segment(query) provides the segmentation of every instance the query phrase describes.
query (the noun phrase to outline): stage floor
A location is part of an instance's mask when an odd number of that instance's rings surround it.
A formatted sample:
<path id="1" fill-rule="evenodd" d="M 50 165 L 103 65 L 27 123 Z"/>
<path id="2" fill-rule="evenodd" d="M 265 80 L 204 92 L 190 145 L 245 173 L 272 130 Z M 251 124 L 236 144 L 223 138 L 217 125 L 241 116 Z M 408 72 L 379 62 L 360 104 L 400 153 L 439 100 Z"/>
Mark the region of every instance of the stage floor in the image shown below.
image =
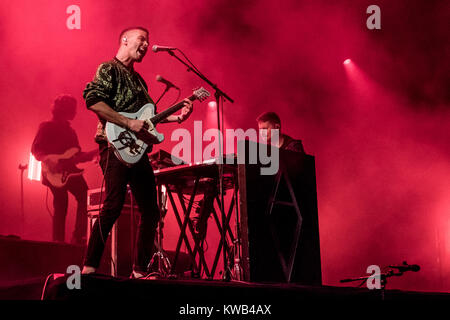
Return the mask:
<path id="1" fill-rule="evenodd" d="M 53 310 L 63 310 L 77 306 L 83 306 L 82 310 L 76 308 L 72 311 L 84 313 L 88 306 L 95 308 L 96 312 L 112 314 L 121 310 L 127 311 L 136 306 L 146 311 L 152 319 L 155 314 L 161 314 L 167 319 L 292 319 L 311 311 L 317 314 L 336 314 L 334 312 L 355 314 L 356 308 L 368 308 L 377 313 L 383 305 L 394 306 L 409 313 L 423 302 L 437 302 L 444 306 L 448 306 L 450 299 L 450 293 L 400 291 L 398 290 L 369 290 L 365 288 L 321 286 L 306 286 L 294 284 L 230 282 L 214 280 L 144 279 L 133 279 L 112 277 L 98 274 L 81 276 L 80 288 L 69 289 L 66 282 L 75 283 L 66 275 L 59 274 L 45 279 L 39 278 L 13 283 L 0 287 L 0 300 L 20 300 L 37 301 L 32 306 L 48 306 Z"/>
<path id="2" fill-rule="evenodd" d="M 43 299 L 48 300 L 68 300 L 101 299 L 120 299 L 145 300 L 150 299 L 155 302 L 172 304 L 183 303 L 238 303 L 247 302 L 263 304 L 269 304 L 276 301 L 280 302 L 293 303 L 304 300 L 319 299 L 344 299 L 371 300 L 375 301 L 382 300 L 398 300 L 433 299 L 450 300 L 450 293 L 404 291 L 400 290 L 370 290 L 366 288 L 321 286 L 308 286 L 296 284 L 278 283 L 253 283 L 237 281 L 206 280 L 198 279 L 132 279 L 121 277 L 113 277 L 99 274 L 81 275 L 80 289 L 74 288 L 69 290 L 67 282 L 74 284 L 73 277 L 61 276 L 54 279 L 50 278 L 43 289 Z"/>

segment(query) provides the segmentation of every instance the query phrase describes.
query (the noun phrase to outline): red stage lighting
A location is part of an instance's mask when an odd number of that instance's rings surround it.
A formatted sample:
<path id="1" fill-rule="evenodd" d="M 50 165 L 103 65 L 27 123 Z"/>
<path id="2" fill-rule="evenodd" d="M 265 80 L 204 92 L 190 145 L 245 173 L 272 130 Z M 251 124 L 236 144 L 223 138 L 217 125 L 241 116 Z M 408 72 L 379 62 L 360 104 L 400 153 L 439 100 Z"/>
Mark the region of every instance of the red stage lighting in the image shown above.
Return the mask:
<path id="1" fill-rule="evenodd" d="M 216 108 L 217 103 L 214 101 L 210 101 L 208 104 L 209 108 L 214 109 Z"/>
<path id="2" fill-rule="evenodd" d="M 352 59 L 347 59 L 342 63 L 346 65 L 349 64 L 350 64 L 351 60 Z"/>
<path id="3" fill-rule="evenodd" d="M 29 180 L 33 180 L 40 181 L 41 177 L 41 162 L 36 160 L 32 154 L 30 152 L 30 155 L 28 167 L 28 178 Z"/>

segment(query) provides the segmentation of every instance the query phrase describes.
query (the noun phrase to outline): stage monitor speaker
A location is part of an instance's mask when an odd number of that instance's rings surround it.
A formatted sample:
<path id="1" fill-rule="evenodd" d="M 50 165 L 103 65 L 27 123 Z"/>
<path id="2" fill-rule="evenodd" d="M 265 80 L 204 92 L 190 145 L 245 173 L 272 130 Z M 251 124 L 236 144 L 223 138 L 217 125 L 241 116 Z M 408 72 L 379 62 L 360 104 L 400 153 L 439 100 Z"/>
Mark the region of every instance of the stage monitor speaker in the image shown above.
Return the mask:
<path id="1" fill-rule="evenodd" d="M 115 276 L 129 277 L 132 271 L 133 259 L 135 248 L 135 241 L 136 229 L 138 225 L 139 213 L 135 211 L 133 214 L 129 208 L 124 208 L 109 235 L 106 242 L 105 247 L 98 272 Z M 89 212 L 89 225 L 91 229 L 93 225 L 98 217 L 98 211 Z"/>
<path id="2" fill-rule="evenodd" d="M 272 149 L 270 156 L 273 162 L 265 165 L 248 155 L 255 153 L 261 155 L 259 148 L 268 146 L 245 140 L 245 154 L 246 159 L 245 164 L 238 165 L 238 169 L 240 200 L 243 272 L 245 280 L 253 282 L 261 282 L 296 283 L 308 285 L 322 285 L 321 273 L 320 247 L 315 170 L 315 161 L 313 156 L 295 152 Z M 278 169 L 275 174 L 267 175 L 262 174 L 261 168 L 276 165 L 278 161 Z M 273 152 L 279 152 L 278 160 Z"/>

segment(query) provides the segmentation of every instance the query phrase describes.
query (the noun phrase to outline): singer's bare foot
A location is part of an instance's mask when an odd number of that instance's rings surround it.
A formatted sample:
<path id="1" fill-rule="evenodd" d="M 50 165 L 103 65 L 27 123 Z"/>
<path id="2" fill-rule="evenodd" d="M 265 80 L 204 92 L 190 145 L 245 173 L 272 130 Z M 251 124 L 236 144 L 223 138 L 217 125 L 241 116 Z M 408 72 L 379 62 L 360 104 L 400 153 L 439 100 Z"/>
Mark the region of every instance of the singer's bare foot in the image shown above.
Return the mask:
<path id="1" fill-rule="evenodd" d="M 93 267 L 88 266 L 84 266 L 82 272 L 82 274 L 86 274 L 95 273 L 96 269 Z"/>

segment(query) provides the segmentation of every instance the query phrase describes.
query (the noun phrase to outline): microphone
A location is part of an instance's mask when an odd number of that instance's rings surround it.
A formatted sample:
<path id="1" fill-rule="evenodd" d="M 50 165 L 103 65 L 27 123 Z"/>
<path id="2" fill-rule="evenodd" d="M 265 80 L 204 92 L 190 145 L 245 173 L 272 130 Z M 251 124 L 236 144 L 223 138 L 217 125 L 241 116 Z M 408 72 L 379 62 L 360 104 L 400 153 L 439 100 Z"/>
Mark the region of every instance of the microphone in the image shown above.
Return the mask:
<path id="1" fill-rule="evenodd" d="M 155 45 L 153 45 L 152 49 L 155 53 L 161 51 L 172 51 L 177 49 L 178 48 L 170 47 Z"/>
<path id="2" fill-rule="evenodd" d="M 156 81 L 163 83 L 169 88 L 172 87 L 178 90 L 180 90 L 179 88 L 169 81 L 165 79 L 160 75 L 157 75 L 156 77 Z"/>
<path id="3" fill-rule="evenodd" d="M 401 265 L 391 265 L 388 267 L 397 269 L 401 272 L 403 272 L 410 271 L 417 272 L 420 270 L 420 266 L 415 264 L 411 265 L 409 265 L 405 262 Z"/>

